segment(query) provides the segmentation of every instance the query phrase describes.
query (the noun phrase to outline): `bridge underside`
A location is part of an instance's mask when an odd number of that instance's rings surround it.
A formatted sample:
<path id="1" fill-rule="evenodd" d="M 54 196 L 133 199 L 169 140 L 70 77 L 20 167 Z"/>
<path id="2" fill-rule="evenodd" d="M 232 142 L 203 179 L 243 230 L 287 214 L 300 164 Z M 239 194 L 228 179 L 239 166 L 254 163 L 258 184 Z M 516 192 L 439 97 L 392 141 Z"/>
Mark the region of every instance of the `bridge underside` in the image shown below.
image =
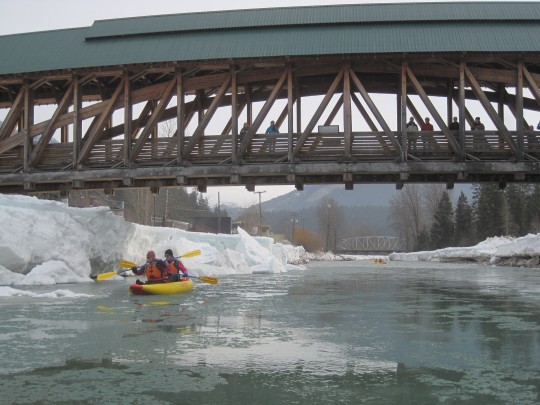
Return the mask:
<path id="1" fill-rule="evenodd" d="M 138 65 L 0 76 L 0 112 L 6 111 L 0 130 L 0 193 L 68 192 L 73 189 L 111 189 L 129 187 L 197 186 L 201 191 L 213 185 L 245 185 L 249 190 L 260 184 L 293 184 L 299 189 L 310 183 L 341 183 L 351 189 L 355 183 L 394 183 L 399 187 L 408 182 L 445 182 L 450 188 L 454 182 L 540 182 L 540 133 L 530 129 L 523 112 L 540 111 L 540 54 L 490 54 L 368 55 L 309 57 Z M 427 111 L 438 131 L 408 133 L 404 127 L 410 115 L 420 124 L 424 117 L 419 111 Z M 473 120 L 472 108 L 480 108 L 489 121 L 484 123 L 489 130 L 470 131 Z M 269 120 L 275 120 L 281 133 L 276 136 L 263 134 Z M 454 115 L 459 118 L 460 130 L 450 130 L 448 126 Z M 247 135 L 239 137 L 239 125 L 246 121 L 250 124 Z M 391 108 L 378 94 L 395 96 Z M 35 119 L 46 105 L 46 118 Z"/>

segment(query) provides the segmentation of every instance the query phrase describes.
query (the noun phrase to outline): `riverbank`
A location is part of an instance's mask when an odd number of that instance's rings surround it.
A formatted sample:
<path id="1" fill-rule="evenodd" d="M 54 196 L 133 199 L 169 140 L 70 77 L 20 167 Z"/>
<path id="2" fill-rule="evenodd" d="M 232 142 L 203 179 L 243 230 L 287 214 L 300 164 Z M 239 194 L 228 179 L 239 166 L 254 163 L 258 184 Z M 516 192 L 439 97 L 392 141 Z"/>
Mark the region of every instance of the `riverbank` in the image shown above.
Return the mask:
<path id="1" fill-rule="evenodd" d="M 389 260 L 394 261 L 418 261 L 441 262 L 472 262 L 502 266 L 535 268 L 540 267 L 540 234 L 531 234 L 517 238 L 506 236 L 489 238 L 482 242 L 474 246 L 468 247 L 452 247 L 431 251 L 427 251 L 404 253 L 393 253 L 389 256 Z"/>

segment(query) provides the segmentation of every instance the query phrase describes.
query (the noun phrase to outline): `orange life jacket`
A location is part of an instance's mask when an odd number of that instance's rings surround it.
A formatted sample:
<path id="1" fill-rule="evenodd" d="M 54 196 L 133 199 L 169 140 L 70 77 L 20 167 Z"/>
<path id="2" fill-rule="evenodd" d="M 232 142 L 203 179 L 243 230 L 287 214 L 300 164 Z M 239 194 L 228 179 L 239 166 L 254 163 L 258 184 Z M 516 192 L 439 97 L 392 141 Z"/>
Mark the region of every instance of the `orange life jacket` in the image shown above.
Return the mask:
<path id="1" fill-rule="evenodd" d="M 150 281 L 161 281 L 163 280 L 163 276 L 162 271 L 159 267 L 157 262 L 154 262 L 146 264 L 145 270 L 145 274 L 149 282 Z"/>
<path id="2" fill-rule="evenodd" d="M 165 261 L 165 265 L 167 268 L 169 273 L 178 274 L 179 272 L 179 270 L 176 265 L 175 260 L 167 261 L 169 260 Z"/>

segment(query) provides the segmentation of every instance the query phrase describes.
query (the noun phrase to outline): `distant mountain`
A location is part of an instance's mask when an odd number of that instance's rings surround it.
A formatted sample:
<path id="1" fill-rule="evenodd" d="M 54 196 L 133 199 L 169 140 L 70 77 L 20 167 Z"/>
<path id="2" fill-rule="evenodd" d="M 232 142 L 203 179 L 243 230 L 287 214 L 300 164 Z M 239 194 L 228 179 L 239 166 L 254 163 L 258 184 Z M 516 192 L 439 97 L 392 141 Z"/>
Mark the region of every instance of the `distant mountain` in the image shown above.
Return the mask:
<path id="1" fill-rule="evenodd" d="M 344 185 L 306 185 L 303 191 L 296 190 L 262 203 L 262 207 L 265 212 L 282 211 L 300 212 L 307 208 L 317 207 L 325 198 L 333 198 L 339 205 L 347 207 L 375 206 L 376 207 L 389 206 L 391 200 L 395 194 L 401 192 L 395 188 L 395 184 L 357 184 L 353 190 L 345 190 Z M 462 190 L 465 194 L 471 203 L 472 195 L 472 188 L 470 184 L 460 184 L 455 186 L 452 192 L 452 196 L 455 203 Z"/>
<path id="2" fill-rule="evenodd" d="M 331 198 L 335 200 L 342 206 L 363 206 L 370 205 L 375 206 L 388 205 L 395 191 L 395 185 L 357 185 L 354 190 L 345 190 L 344 185 L 306 185 L 303 191 L 293 191 L 286 194 L 263 203 L 263 208 L 266 212 L 286 210 L 291 211 L 299 211 L 311 207 L 316 207 L 326 198 Z"/>
<path id="3" fill-rule="evenodd" d="M 390 203 L 392 198 L 401 191 L 396 189 L 394 184 L 361 184 L 355 186 L 354 190 L 345 190 L 344 185 L 306 185 L 303 191 L 295 190 L 262 203 L 264 222 L 269 225 L 274 233 L 290 234 L 292 228 L 291 221 L 293 212 L 299 221 L 299 226 L 304 226 L 315 231 L 319 228 L 317 213 L 317 208 L 325 198 L 333 198 L 344 210 L 344 214 L 347 221 L 347 228 L 354 228 L 365 234 L 374 235 L 374 234 L 390 236 L 394 235 L 394 231 L 390 228 L 389 219 Z M 468 184 L 465 185 L 456 185 L 452 192 L 452 198 L 455 204 L 461 192 L 465 193 L 470 202 L 472 202 L 472 187 Z M 221 209 L 226 209 L 229 216 L 235 219 L 239 217 L 245 208 L 232 204 L 222 204 Z"/>
<path id="4" fill-rule="evenodd" d="M 220 209 L 223 211 L 221 212 L 226 211 L 229 217 L 230 217 L 234 220 L 240 216 L 244 210 L 245 208 L 233 203 L 225 203 L 221 204 Z"/>

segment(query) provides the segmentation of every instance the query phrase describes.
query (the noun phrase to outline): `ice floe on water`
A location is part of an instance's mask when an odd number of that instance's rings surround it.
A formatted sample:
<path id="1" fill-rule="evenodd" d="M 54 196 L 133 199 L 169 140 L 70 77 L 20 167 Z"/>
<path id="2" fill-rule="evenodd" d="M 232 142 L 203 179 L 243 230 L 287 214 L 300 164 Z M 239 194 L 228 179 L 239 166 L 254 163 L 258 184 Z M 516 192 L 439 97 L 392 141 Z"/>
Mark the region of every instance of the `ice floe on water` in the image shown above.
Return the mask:
<path id="1" fill-rule="evenodd" d="M 92 297 L 92 295 L 85 294 L 79 293 L 73 293 L 72 291 L 64 289 L 57 290 L 50 292 L 44 293 L 40 293 L 29 291 L 17 289 L 11 287 L 5 286 L 0 286 L 0 297 L 22 297 L 45 298 L 73 298 L 88 297 Z"/>

